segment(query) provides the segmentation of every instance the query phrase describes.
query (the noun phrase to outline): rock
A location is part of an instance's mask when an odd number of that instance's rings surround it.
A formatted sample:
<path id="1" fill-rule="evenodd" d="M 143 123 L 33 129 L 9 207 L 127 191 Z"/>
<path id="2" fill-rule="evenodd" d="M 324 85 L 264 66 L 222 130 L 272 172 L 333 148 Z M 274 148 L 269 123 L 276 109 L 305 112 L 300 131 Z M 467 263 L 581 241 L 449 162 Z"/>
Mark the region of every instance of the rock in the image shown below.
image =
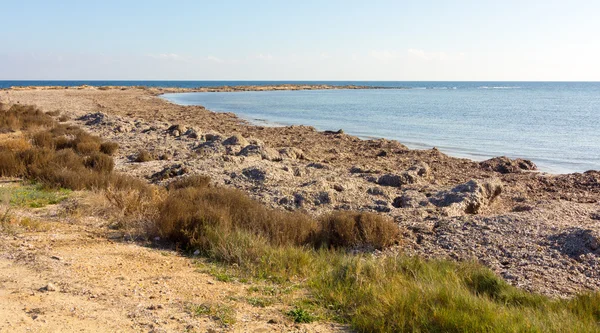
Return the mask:
<path id="1" fill-rule="evenodd" d="M 322 192 L 318 192 L 315 196 L 314 204 L 317 205 L 321 205 L 330 204 L 333 202 L 333 198 L 331 194 L 327 191 L 320 191 Z"/>
<path id="2" fill-rule="evenodd" d="M 91 126 L 100 125 L 106 122 L 108 118 L 106 114 L 100 112 L 94 113 L 87 114 L 76 119 L 79 121 L 84 121 L 86 126 Z"/>
<path id="3" fill-rule="evenodd" d="M 518 158 L 513 160 L 505 156 L 501 156 L 480 162 L 480 167 L 485 170 L 491 171 L 495 171 L 503 174 L 512 173 L 516 173 L 526 171 L 532 171 L 537 170 L 537 167 L 532 161 Z"/>
<path id="4" fill-rule="evenodd" d="M 228 138 L 224 141 L 223 140 L 223 145 L 231 145 L 248 146 L 249 144 L 247 140 L 242 136 L 239 134 L 234 134 L 234 135 Z"/>
<path id="5" fill-rule="evenodd" d="M 377 184 L 384 186 L 399 187 L 403 185 L 409 184 L 413 184 L 418 183 L 421 179 L 425 179 L 430 177 L 430 167 L 425 163 L 421 162 L 416 164 L 407 170 L 403 172 L 398 175 L 394 174 L 385 174 L 381 176 L 377 179 Z"/>
<path id="6" fill-rule="evenodd" d="M 338 192 L 343 192 L 345 190 L 344 186 L 343 186 L 339 184 L 334 184 L 333 187 L 334 190 Z"/>
<path id="7" fill-rule="evenodd" d="M 314 162 L 307 164 L 307 167 L 309 167 L 317 169 L 329 169 L 329 166 L 326 165 L 321 163 Z"/>
<path id="8" fill-rule="evenodd" d="M 472 214 L 477 214 L 483 208 L 493 201 L 497 196 L 501 194 L 503 186 L 499 179 L 494 178 L 485 180 L 471 180 L 467 183 L 461 184 L 448 191 L 443 191 L 439 192 L 428 200 L 437 207 L 445 207 L 448 215 L 453 216 L 459 215 L 463 213 Z"/>
<path id="9" fill-rule="evenodd" d="M 181 134 L 181 133 L 185 132 L 185 128 L 181 125 L 177 124 L 173 125 L 172 125 L 167 129 L 167 133 L 175 137 L 179 137 Z"/>
<path id="10" fill-rule="evenodd" d="M 379 196 L 383 196 L 386 194 L 384 190 L 382 188 L 376 187 L 372 187 L 367 190 L 367 194 Z"/>
<path id="11" fill-rule="evenodd" d="M 153 182 L 156 182 L 176 177 L 186 174 L 188 172 L 187 168 L 186 168 L 180 164 L 174 164 L 166 167 L 162 170 L 151 175 L 150 178 Z"/>
<path id="12" fill-rule="evenodd" d="M 199 138 L 199 135 L 197 130 L 193 128 L 188 128 L 184 135 L 188 137 L 188 138 L 195 139 Z"/>
<path id="13" fill-rule="evenodd" d="M 303 207 L 306 201 L 306 198 L 304 194 L 299 192 L 294 194 L 294 202 L 297 207 Z"/>
<path id="14" fill-rule="evenodd" d="M 384 186 L 399 187 L 404 184 L 402 180 L 401 176 L 392 174 L 384 174 L 377 179 L 377 184 Z"/>
<path id="15" fill-rule="evenodd" d="M 209 134 L 205 134 L 205 137 L 206 141 L 220 141 L 222 140 L 222 136 L 220 134 L 216 133 L 207 133 Z"/>
<path id="16" fill-rule="evenodd" d="M 41 288 L 40 287 L 40 291 L 51 292 L 56 292 L 60 291 L 59 287 L 55 285 L 52 283 L 48 283 L 47 285 Z"/>
<path id="17" fill-rule="evenodd" d="M 257 167 L 250 167 L 242 170 L 242 174 L 248 178 L 248 179 L 253 181 L 256 182 L 262 182 L 266 180 L 266 178 L 267 172 L 264 170 Z"/>
<path id="18" fill-rule="evenodd" d="M 417 208 L 427 206 L 429 203 L 428 198 L 423 193 L 413 190 L 409 190 L 404 192 L 401 196 L 396 197 L 393 202 L 392 205 L 397 208 Z"/>
<path id="19" fill-rule="evenodd" d="M 255 157 L 259 157 L 266 160 L 273 161 L 280 161 L 281 157 L 279 153 L 274 149 L 262 146 L 254 145 L 247 145 L 237 154 L 238 156 Z"/>
<path id="20" fill-rule="evenodd" d="M 293 159 L 307 159 L 302 150 L 298 148 L 292 147 L 287 147 L 280 149 L 279 152 L 282 157 L 282 158 Z"/>

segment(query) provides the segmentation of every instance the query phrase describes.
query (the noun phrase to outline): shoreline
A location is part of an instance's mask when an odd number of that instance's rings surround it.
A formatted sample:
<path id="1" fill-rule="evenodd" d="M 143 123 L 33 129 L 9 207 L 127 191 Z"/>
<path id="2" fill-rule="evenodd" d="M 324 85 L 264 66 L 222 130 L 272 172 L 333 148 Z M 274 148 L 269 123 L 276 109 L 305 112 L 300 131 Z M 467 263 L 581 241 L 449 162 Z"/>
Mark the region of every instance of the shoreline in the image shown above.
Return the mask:
<path id="1" fill-rule="evenodd" d="M 38 89 L 1 91 L 0 101 L 37 105 L 45 111 L 59 111 L 70 118 L 68 122 L 82 127 L 94 134 L 119 143 L 120 148 L 115 158 L 116 170 L 162 184 L 184 175 L 207 174 L 219 185 L 240 189 L 270 207 L 291 210 L 301 210 L 313 215 L 334 210 L 355 210 L 373 212 L 393 217 L 402 230 L 405 241 L 399 248 L 389 250 L 431 258 L 449 258 L 455 260 L 475 260 L 484 264 L 515 286 L 553 296 L 566 296 L 582 290 L 600 289 L 600 273 L 593 268 L 600 264 L 600 250 L 592 244 L 600 241 L 600 227 L 597 222 L 600 215 L 600 171 L 562 175 L 534 172 L 527 160 L 493 159 L 479 163 L 471 160 L 451 157 L 436 149 L 412 150 L 396 141 L 383 139 L 365 140 L 340 132 L 320 132 L 309 126 L 266 127 L 252 125 L 232 113 L 215 113 L 198 106 L 182 106 L 171 103 L 155 95 L 152 90 L 135 88 L 106 90 L 88 88 L 84 89 Z M 137 163 L 131 159 L 141 148 L 166 159 Z"/>

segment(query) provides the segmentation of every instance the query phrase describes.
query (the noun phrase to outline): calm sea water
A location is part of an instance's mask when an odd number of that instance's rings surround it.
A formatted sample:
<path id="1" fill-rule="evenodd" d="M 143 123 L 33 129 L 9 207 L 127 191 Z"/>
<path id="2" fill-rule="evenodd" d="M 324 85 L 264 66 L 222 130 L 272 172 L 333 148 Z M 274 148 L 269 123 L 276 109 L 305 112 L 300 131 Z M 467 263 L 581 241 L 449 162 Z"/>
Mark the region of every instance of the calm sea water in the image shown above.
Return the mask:
<path id="1" fill-rule="evenodd" d="M 233 112 L 252 122 L 276 126 L 298 124 L 311 125 L 320 130 L 336 130 L 341 128 L 348 133 L 366 138 L 381 137 L 398 140 L 410 147 L 421 149 L 435 147 L 451 155 L 479 160 L 502 155 L 532 159 L 542 170 L 555 173 L 578 172 L 600 168 L 600 83 L 596 82 L 422 82 L 288 81 L 0 81 L 0 88 L 28 85 L 52 85 L 75 86 L 84 84 L 96 86 L 108 85 L 178 87 L 201 87 L 231 85 L 262 85 L 286 83 L 328 84 L 341 85 L 351 84 L 403 89 L 362 90 L 288 91 L 256 92 L 169 94 L 162 96 L 172 102 L 185 105 L 202 105 L 216 112 Z"/>

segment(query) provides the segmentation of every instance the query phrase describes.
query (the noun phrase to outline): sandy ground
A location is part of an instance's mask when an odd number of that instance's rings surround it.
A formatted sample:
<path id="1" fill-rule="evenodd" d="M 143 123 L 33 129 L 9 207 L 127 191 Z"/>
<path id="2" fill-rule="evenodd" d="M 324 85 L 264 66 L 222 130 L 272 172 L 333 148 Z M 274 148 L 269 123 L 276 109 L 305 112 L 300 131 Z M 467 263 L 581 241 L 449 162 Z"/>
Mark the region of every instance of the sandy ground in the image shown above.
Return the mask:
<path id="1" fill-rule="evenodd" d="M 282 304 L 280 297 L 293 298 L 293 295 L 261 295 L 261 291 L 254 291 L 249 287 L 261 287 L 261 283 L 221 282 L 211 275 L 202 272 L 205 265 L 198 259 L 183 257 L 175 251 L 148 247 L 136 243 L 124 241 L 122 235 L 108 232 L 106 227 L 96 226 L 97 220 L 77 218 L 75 223 L 60 213 L 58 207 L 50 206 L 44 208 L 12 211 L 16 215 L 26 216 L 41 223 L 35 227 L 40 231 L 22 231 L 0 234 L 0 332 L 247 332 L 341 332 L 343 327 L 327 323 L 295 324 L 284 314 L 290 307 Z M 213 308 L 226 309 L 236 323 L 227 325 L 215 316 L 206 314 L 196 315 L 189 309 L 206 303 Z M 269 297 L 274 304 L 264 307 L 251 306 L 247 300 L 252 297 Z"/>

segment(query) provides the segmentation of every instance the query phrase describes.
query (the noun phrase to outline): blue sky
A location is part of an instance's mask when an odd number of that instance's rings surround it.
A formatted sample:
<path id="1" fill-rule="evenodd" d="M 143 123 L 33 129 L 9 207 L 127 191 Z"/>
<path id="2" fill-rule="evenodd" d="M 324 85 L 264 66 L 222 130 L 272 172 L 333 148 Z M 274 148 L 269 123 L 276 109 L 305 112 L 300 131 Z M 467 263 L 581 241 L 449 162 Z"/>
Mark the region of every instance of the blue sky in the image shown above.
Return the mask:
<path id="1" fill-rule="evenodd" d="M 2 27 L 0 31 L 0 79 L 83 79 L 262 80 L 573 80 L 600 81 L 600 1 L 376 1 L 189 1 L 32 1 L 22 0 L 2 2 Z"/>

